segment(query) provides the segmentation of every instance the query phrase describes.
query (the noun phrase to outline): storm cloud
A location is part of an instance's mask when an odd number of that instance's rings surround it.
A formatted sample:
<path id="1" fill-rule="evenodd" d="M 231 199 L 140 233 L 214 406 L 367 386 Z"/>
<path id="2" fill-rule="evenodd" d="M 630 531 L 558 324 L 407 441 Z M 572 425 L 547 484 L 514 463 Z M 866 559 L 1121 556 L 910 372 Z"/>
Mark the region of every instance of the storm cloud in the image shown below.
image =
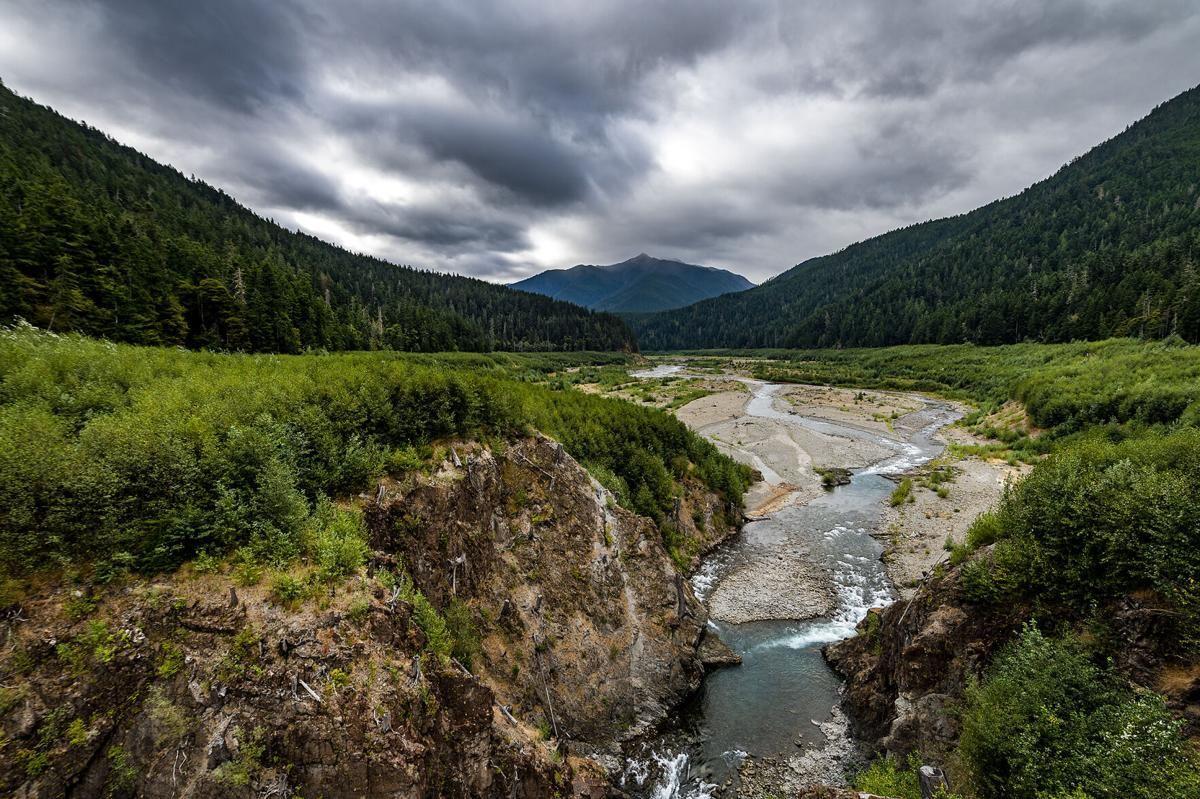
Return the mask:
<path id="1" fill-rule="evenodd" d="M 741 0 L 460 2 L 268 0 L 9 0 L 0 5 L 0 78 L 12 88 L 217 186 L 279 223 L 402 263 L 509 281 L 546 268 L 620 260 L 642 251 L 735 269 L 755 280 L 893 227 L 966 210 L 1018 191 L 1200 80 L 1200 8 L 1193 2 L 914 0 L 910 2 Z"/>

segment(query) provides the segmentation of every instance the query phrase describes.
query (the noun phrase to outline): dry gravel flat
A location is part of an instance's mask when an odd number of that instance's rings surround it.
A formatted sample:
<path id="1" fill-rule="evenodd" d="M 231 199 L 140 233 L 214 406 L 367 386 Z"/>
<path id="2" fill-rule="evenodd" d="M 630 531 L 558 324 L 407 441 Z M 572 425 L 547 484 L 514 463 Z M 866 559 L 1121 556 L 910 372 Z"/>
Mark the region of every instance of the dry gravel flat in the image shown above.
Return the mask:
<path id="1" fill-rule="evenodd" d="M 752 516 L 768 514 L 787 504 L 803 504 L 821 493 L 821 477 L 814 472 L 814 467 L 836 466 L 850 468 L 864 467 L 890 455 L 890 450 L 868 441 L 813 431 L 774 419 L 746 415 L 746 405 L 753 396 L 738 386 L 738 390 L 722 391 L 696 400 L 675 411 L 677 417 L 692 429 L 713 441 L 723 452 L 759 471 L 764 478 L 747 493 L 746 506 Z M 886 435 L 872 415 L 879 413 L 879 405 L 856 405 L 857 413 L 843 414 L 854 418 L 837 420 Z M 791 407 L 809 416 L 812 409 L 830 409 L 828 405 L 803 406 L 782 397 L 776 401 L 779 409 Z M 788 387 L 793 390 L 807 387 Z"/>
<path id="2" fill-rule="evenodd" d="M 914 470 L 913 501 L 894 507 L 886 506 L 879 529 L 886 545 L 883 561 L 901 599 L 909 599 L 915 592 L 917 584 L 949 554 L 944 548 L 947 538 L 961 544 L 969 527 L 980 514 L 992 508 L 1002 495 L 1006 484 L 1019 478 L 1029 471 L 1029 466 L 1013 467 L 1002 461 L 986 461 L 974 456 L 938 461 L 952 468 L 957 475 L 953 481 L 945 484 L 949 492 L 946 498 L 939 497 L 934 491 L 914 484 L 925 469 Z M 982 443 L 961 428 L 944 428 L 937 436 L 948 443 Z"/>
<path id="3" fill-rule="evenodd" d="M 803 620 L 827 615 L 834 609 L 835 599 L 829 575 L 813 564 L 805 549 L 787 548 L 778 551 L 773 559 L 760 560 L 742 566 L 724 577 L 708 600 L 710 616 L 718 621 L 737 623 L 767 620 Z"/>

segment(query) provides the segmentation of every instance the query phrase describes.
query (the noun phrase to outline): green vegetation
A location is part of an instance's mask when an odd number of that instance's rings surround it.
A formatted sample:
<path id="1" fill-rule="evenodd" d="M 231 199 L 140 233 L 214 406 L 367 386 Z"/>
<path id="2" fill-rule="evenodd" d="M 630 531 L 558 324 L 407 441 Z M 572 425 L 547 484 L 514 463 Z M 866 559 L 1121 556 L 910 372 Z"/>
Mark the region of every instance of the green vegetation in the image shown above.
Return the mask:
<path id="1" fill-rule="evenodd" d="M 873 761 L 854 777 L 853 784 L 858 791 L 894 799 L 922 799 L 917 772 L 921 765 L 920 760 L 916 755 L 912 755 L 907 762 L 902 764 L 890 757 L 883 757 Z M 938 799 L 956 799 L 943 791 L 938 794 Z"/>
<path id="2" fill-rule="evenodd" d="M 996 347 L 919 345 L 871 349 L 823 350 L 772 350 L 752 353 L 734 352 L 709 353 L 727 358 L 754 356 L 759 360 L 750 363 L 756 377 L 777 381 L 936 393 L 951 398 L 968 400 L 980 406 L 983 412 L 968 422 L 982 422 L 984 415 L 1012 400 L 1022 403 L 1033 425 L 1060 436 L 1100 424 L 1163 424 L 1181 420 L 1192 423 L 1200 420 L 1200 348 L 1175 339 L 1153 342 L 1118 340 L 1049 345 L 1023 344 Z M 993 434 L 1017 444 L 1022 432 L 996 429 Z"/>
<path id="3" fill-rule="evenodd" d="M 106 753 L 109 766 L 108 778 L 105 787 L 107 795 L 123 795 L 132 793 L 137 784 L 139 777 L 139 770 L 123 746 L 115 745 L 109 748 Z"/>
<path id="4" fill-rule="evenodd" d="M 1027 627 L 1021 637 L 997 657 L 983 683 L 968 689 L 959 754 L 977 796 L 987 799 L 1153 799 L 1200 796 L 1200 758 L 1195 747 L 1180 735 L 1181 724 L 1168 711 L 1161 697 L 1148 692 L 1135 695 L 1111 670 L 1095 665 L 1074 641 L 1048 639 L 1032 627 Z"/>
<path id="5" fill-rule="evenodd" d="M 1191 665 L 1200 654 L 1200 448 L 1200 348 L 1172 339 L 1151 343 L 1126 339 L 1087 343 L 1001 346 L 907 346 L 879 349 L 704 354 L 693 357 L 695 363 L 714 363 L 718 357 L 770 380 L 930 392 L 973 402 L 981 407 L 963 421 L 995 442 L 971 451 L 1037 464 L 1025 478 L 1007 491 L 998 506 L 972 523 L 963 546 L 949 546 L 968 601 L 1005 608 L 1023 608 L 1055 634 L 1044 636 L 1032 627 L 997 659 L 983 681 L 969 690 L 963 713 L 964 731 L 956 764 L 970 783 L 953 787 L 977 799 L 1085 799 L 1200 795 L 1195 747 L 1184 740 L 1162 697 L 1147 687 L 1129 688 L 1130 674 L 1119 674 L 1106 660 L 1128 644 L 1113 621 L 1112 609 L 1131 600 L 1155 618 L 1153 637 L 1143 643 L 1156 657 Z M 912 770 L 885 760 L 871 765 L 855 784 L 861 789 L 899 797 L 915 796 Z M 895 487 L 892 504 L 905 503 L 920 486 L 948 497 L 953 471 L 934 462 L 925 472 Z M 878 640 L 877 623 L 868 621 L 863 632 L 870 646 Z"/>
<path id="6" fill-rule="evenodd" d="M 911 478 L 905 477 L 892 492 L 889 499 L 889 504 L 894 507 L 902 505 L 906 502 L 910 502 L 914 500 L 912 496 L 912 488 L 913 484 Z"/>
<path id="7" fill-rule="evenodd" d="M 115 564 L 141 571 L 170 568 L 201 553 L 213 555 L 239 550 L 246 583 L 258 580 L 262 565 L 282 565 L 306 553 L 331 577 L 349 572 L 365 553 L 355 522 L 320 500 L 362 491 L 397 462 L 411 462 L 411 451 L 447 437 L 518 435 L 533 428 L 555 437 L 580 461 L 602 467 L 632 507 L 659 520 L 672 506 L 678 480 L 691 475 L 738 503 L 750 474 L 667 414 L 614 400 L 527 382 L 564 365 L 549 356 L 412 356 L 384 353 L 290 356 L 223 355 L 112 344 L 18 327 L 0 332 L 0 564 L 13 573 L 81 561 Z"/>
<path id="8" fill-rule="evenodd" d="M 0 323 L 22 318 L 51 331 L 77 331 L 122 342 L 264 352 L 299 352 L 306 349 L 440 351 L 634 349 L 633 337 L 618 317 L 477 280 L 403 267 L 340 249 L 305 234 L 288 231 L 242 207 L 225 193 L 164 166 L 92 129 L 68 120 L 0 86 Z"/>
<path id="9" fill-rule="evenodd" d="M 1149 116 L 1015 197 L 999 200 L 965 215 L 905 227 L 801 264 L 754 289 L 631 320 L 644 348 L 658 350 L 710 347 L 859 347 L 923 342 L 997 344 L 1031 340 L 1051 342 L 1131 336 L 1159 339 L 1174 333 L 1193 343 L 1200 338 L 1200 87 L 1162 104 Z"/>
<path id="10" fill-rule="evenodd" d="M 836 467 L 827 468 L 814 466 L 813 471 L 821 477 L 822 485 L 825 489 L 830 490 L 839 485 L 844 485 L 849 483 L 851 478 L 851 472 L 848 468 Z"/>
<path id="11" fill-rule="evenodd" d="M 240 743 L 237 755 L 232 759 L 221 764 L 214 770 L 214 776 L 217 781 L 236 788 L 245 788 L 250 785 L 252 779 L 261 767 L 266 748 L 263 740 L 265 734 L 262 728 L 255 728 L 247 737 L 240 728 L 235 728 L 234 732 Z"/>
<path id="12" fill-rule="evenodd" d="M 481 650 L 480 636 L 470 606 L 455 597 L 450 603 L 445 612 L 445 625 L 447 634 L 451 641 L 450 654 L 469 668 L 473 661 L 479 654 Z"/>
<path id="13" fill-rule="evenodd" d="M 1186 428 L 1164 435 L 1144 434 L 1116 442 L 1101 434 L 1086 435 L 1051 456 L 1005 495 L 995 512 L 980 517 L 968 532 L 966 550 L 955 557 L 961 563 L 969 552 L 992 543 L 993 550 L 966 563 L 963 581 L 969 596 L 978 602 L 1004 602 L 1016 597 L 1031 598 L 1085 614 L 1109 601 L 1140 591 L 1149 591 L 1175 610 L 1166 619 L 1175 623 L 1179 644 L 1200 652 L 1200 549 L 1196 546 L 1200 524 L 1200 429 Z"/>

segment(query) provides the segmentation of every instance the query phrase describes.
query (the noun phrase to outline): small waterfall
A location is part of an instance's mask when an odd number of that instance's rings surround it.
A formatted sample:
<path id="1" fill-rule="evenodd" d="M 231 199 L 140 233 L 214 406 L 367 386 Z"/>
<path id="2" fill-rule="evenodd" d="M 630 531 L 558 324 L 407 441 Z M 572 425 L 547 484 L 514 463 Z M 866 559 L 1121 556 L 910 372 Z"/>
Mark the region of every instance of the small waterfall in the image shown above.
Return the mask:
<path id="1" fill-rule="evenodd" d="M 643 794 L 651 799 L 713 799 L 716 786 L 702 780 L 692 781 L 690 757 L 683 751 L 672 755 L 652 754 L 646 759 L 631 760 L 621 780 L 622 787 L 633 787 L 644 788 L 652 770 L 656 775 L 648 793 Z"/>

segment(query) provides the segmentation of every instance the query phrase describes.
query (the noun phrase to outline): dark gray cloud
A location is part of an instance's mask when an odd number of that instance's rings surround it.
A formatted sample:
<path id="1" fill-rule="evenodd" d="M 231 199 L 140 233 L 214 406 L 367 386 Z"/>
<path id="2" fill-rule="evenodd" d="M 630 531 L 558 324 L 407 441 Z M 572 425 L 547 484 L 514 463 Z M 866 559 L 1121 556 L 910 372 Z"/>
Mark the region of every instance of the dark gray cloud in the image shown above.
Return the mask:
<path id="1" fill-rule="evenodd" d="M 84 0 L 80 5 L 97 9 L 103 21 L 102 43 L 125 53 L 133 65 L 165 90 L 189 93 L 207 102 L 245 112 L 274 105 L 281 100 L 301 100 L 307 78 L 302 46 L 304 26 L 316 20 L 287 3 L 247 2 L 240 0 L 109 0 L 97 4 Z M 60 13 L 72 13 L 65 7 Z"/>
<path id="2" fill-rule="evenodd" d="M 421 151 L 415 160 L 430 159 L 435 162 L 460 165 L 480 182 L 512 193 L 516 200 L 541 205 L 562 205 L 583 199 L 589 190 L 586 154 L 537 124 L 521 119 L 469 108 L 448 108 L 430 103 L 381 108 L 358 108 L 355 114 L 359 122 L 359 146 L 385 168 L 420 170 L 420 163 L 414 163 L 413 144 Z"/>
<path id="3" fill-rule="evenodd" d="M 351 247 L 401 262 L 508 280 L 548 267 L 616 261 L 641 250 L 730 266 L 758 281 L 799 261 L 896 226 L 964 210 L 1019 190 L 1200 79 L 1200 8 L 1188 0 L 1131 3 L 1118 0 L 916 0 L 904 3 L 846 0 L 773 1 L 679 0 L 650 4 L 625 0 L 392 1 L 244 0 L 10 0 L 0 6 L 0 77 L 14 88 L 225 189 L 263 214 Z"/>

